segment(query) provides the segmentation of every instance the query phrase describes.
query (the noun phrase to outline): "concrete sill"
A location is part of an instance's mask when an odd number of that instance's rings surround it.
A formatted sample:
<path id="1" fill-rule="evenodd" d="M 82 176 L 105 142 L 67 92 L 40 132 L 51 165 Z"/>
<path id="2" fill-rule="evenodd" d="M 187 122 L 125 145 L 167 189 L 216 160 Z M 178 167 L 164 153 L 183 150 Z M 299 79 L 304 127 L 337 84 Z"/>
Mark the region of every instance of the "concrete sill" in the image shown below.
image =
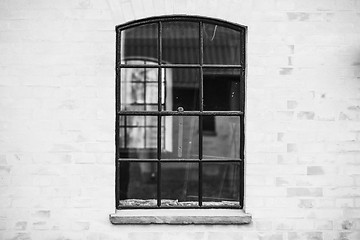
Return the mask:
<path id="1" fill-rule="evenodd" d="M 235 209 L 164 209 L 143 209 L 139 210 L 118 210 L 114 213 L 109 215 L 110 220 L 112 224 L 122 225 L 125 224 L 135 224 L 139 225 L 152 224 L 187 225 L 193 224 L 196 225 L 237 225 L 250 223 L 252 218 L 250 214 L 246 213 L 243 210 Z"/>

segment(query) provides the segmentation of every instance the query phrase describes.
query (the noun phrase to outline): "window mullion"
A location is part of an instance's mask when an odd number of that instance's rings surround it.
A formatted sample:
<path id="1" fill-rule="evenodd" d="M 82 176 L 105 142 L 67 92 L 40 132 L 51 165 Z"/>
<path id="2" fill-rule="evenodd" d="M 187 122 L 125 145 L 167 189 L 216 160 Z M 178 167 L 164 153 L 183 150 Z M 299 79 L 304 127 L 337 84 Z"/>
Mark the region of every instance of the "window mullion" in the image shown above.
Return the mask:
<path id="1" fill-rule="evenodd" d="M 241 207 L 243 207 L 244 201 L 244 182 L 245 184 L 244 169 L 245 165 L 244 164 L 245 159 L 244 154 L 245 137 L 244 130 L 244 116 L 240 116 L 240 159 L 241 159 L 239 171 L 240 171 L 239 176 L 240 176 L 239 193 L 239 203 Z"/>
<path id="2" fill-rule="evenodd" d="M 203 193 L 202 189 L 203 185 L 203 174 L 202 163 L 201 161 L 203 157 L 203 117 L 200 113 L 199 118 L 199 169 L 199 181 L 198 188 L 199 194 L 198 199 L 200 208 L 202 205 L 202 197 Z M 200 72 L 199 97 L 199 106 L 201 114 L 203 111 L 203 30 L 202 32 L 203 27 L 203 23 L 201 20 L 199 23 L 199 37 L 200 45 L 199 43 L 200 49 L 199 48 L 200 64 Z"/>
<path id="3" fill-rule="evenodd" d="M 245 183 L 245 153 L 244 155 L 245 147 L 245 100 L 246 102 L 245 91 L 246 85 L 245 81 L 246 77 L 246 51 L 245 47 L 246 37 L 246 32 L 242 30 L 241 32 L 240 43 L 242 54 L 240 54 L 240 63 L 242 66 L 242 70 L 240 76 L 240 95 L 241 93 L 240 102 L 240 110 L 243 114 L 240 117 L 240 159 L 242 160 L 240 164 L 240 170 L 239 168 L 240 173 L 239 194 L 239 203 L 242 209 L 244 206 Z"/>
<path id="4" fill-rule="evenodd" d="M 160 207 L 161 205 L 161 161 L 160 163 L 161 157 L 161 144 L 162 146 L 161 137 L 161 123 L 162 119 L 160 114 L 158 114 L 157 119 L 157 156 L 158 160 L 157 167 L 157 206 Z M 158 68 L 158 113 L 160 113 L 162 109 L 161 110 L 162 104 L 162 83 L 161 85 L 162 77 L 162 67 L 161 69 L 162 61 L 162 23 L 160 20 L 158 23 L 158 64 L 161 68 Z"/>
<path id="5" fill-rule="evenodd" d="M 116 177 L 115 184 L 115 193 L 116 199 L 115 203 L 115 207 L 117 210 L 119 205 L 120 199 L 120 163 L 118 160 L 120 157 L 119 151 L 119 147 L 120 143 L 119 142 L 120 138 L 119 129 L 119 119 L 120 117 L 118 113 L 120 110 L 120 84 L 121 78 L 120 69 L 117 65 L 116 70 L 116 82 L 115 86 L 116 86 L 115 92 L 116 106 L 116 114 L 115 125 L 116 123 L 115 132 L 115 147 L 116 145 L 115 153 L 116 151 L 115 158 L 115 179 Z M 116 34 L 117 32 L 116 45 L 116 65 L 120 62 L 121 56 L 121 31 L 117 29 Z"/>

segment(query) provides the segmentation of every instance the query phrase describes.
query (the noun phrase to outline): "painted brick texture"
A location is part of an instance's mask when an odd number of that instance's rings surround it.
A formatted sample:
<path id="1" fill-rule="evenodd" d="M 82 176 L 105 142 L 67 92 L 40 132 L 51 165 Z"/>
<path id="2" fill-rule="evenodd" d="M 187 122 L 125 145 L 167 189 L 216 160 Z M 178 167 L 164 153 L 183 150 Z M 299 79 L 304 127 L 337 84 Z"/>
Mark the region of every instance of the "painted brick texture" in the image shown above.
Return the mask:
<path id="1" fill-rule="evenodd" d="M 259 240 L 360 240 L 360 0 L 213 0 L 185 1 L 141 0 L 50 0 L 0 0 L 0 239 L 85 239 L 90 240 L 125 239 L 186 239 L 209 240 L 216 239 Z M 115 25 L 146 17 L 173 14 L 187 14 L 214 17 L 248 26 L 247 56 L 248 60 L 247 85 L 246 154 L 246 210 L 253 215 L 253 223 L 241 226 L 114 226 L 109 223 L 108 214 L 114 212 L 114 139 Z"/>

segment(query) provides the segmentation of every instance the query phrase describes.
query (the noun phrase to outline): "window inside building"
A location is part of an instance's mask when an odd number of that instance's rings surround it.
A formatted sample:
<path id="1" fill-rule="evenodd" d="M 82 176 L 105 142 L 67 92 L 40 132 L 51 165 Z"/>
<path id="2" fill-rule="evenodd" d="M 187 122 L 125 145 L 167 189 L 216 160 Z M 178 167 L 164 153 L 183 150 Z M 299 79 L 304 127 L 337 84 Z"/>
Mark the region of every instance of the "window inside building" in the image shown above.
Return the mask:
<path id="1" fill-rule="evenodd" d="M 245 27 L 208 18 L 182 16 L 154 18 L 132 22 L 117 27 L 116 80 L 116 209 L 143 208 L 242 208 L 244 196 L 244 152 L 245 60 Z"/>

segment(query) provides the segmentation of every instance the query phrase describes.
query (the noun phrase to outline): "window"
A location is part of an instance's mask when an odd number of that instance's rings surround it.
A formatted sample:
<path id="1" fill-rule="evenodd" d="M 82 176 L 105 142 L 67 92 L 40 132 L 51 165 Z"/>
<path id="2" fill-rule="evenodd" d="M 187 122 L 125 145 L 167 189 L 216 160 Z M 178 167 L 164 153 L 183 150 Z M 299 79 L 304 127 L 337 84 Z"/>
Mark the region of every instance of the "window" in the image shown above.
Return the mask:
<path id="1" fill-rule="evenodd" d="M 194 209 L 223 208 L 230 209 L 242 209 L 244 205 L 244 142 L 245 78 L 245 27 L 214 19 L 185 16 L 156 17 L 117 26 L 116 76 L 116 209 Z"/>

